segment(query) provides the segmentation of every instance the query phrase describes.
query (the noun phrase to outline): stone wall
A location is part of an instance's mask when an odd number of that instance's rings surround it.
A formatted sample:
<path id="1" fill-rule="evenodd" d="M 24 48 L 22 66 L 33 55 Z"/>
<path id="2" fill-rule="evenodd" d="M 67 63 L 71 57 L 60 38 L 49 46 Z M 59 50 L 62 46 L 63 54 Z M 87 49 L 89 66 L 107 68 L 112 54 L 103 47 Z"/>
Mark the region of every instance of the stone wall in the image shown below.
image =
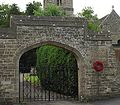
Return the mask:
<path id="1" fill-rule="evenodd" d="M 11 28 L 0 28 L 0 39 L 14 39 L 16 37 L 15 32 L 16 31 Z"/>
<path id="2" fill-rule="evenodd" d="M 119 72 L 115 56 L 115 53 L 112 47 L 112 45 L 111 36 L 107 33 L 93 33 L 89 31 L 86 29 L 86 25 L 87 25 L 85 20 L 80 18 L 66 17 L 45 17 L 25 16 L 12 16 L 11 19 L 11 23 L 14 27 L 10 28 L 14 30 L 14 34 L 10 34 L 16 37 L 11 39 L 9 38 L 1 38 L 0 41 L 0 68 L 1 66 L 0 72 L 0 76 L 1 84 L 3 85 L 2 88 L 7 88 L 4 92 L 6 97 L 14 97 L 18 98 L 19 96 L 19 60 L 22 55 L 23 54 L 31 49 L 41 46 L 45 44 L 49 44 L 64 48 L 74 53 L 77 60 L 78 68 L 79 68 L 78 73 L 78 79 L 79 97 L 82 99 L 96 99 L 96 97 L 103 98 L 103 96 L 107 97 L 111 96 L 115 96 L 119 93 L 120 89 L 119 91 L 120 86 L 118 85 L 119 83 Z M 97 60 L 99 60 L 103 62 L 105 67 L 103 72 L 99 73 L 99 82 L 98 79 L 98 75 L 93 69 L 93 63 Z"/>

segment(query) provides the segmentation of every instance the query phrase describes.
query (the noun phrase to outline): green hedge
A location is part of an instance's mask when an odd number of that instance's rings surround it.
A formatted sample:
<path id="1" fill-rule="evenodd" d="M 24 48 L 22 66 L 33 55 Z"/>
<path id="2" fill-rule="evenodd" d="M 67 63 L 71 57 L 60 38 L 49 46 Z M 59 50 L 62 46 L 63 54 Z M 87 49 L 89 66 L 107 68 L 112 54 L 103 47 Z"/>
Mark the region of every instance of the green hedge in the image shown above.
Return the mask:
<path id="1" fill-rule="evenodd" d="M 37 65 L 38 77 L 40 78 L 41 84 L 45 89 L 53 91 L 67 95 L 74 96 L 76 96 L 78 92 L 77 75 L 77 65 L 76 60 L 73 54 L 69 52 L 69 51 L 62 48 L 57 47 L 49 45 L 45 45 L 37 49 Z"/>

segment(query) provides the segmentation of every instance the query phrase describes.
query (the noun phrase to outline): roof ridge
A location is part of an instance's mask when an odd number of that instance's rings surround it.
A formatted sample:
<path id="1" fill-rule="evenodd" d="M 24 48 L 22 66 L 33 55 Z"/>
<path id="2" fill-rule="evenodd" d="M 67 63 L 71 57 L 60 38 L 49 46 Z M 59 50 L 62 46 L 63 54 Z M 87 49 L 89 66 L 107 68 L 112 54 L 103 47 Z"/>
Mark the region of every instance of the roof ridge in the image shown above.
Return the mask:
<path id="1" fill-rule="evenodd" d="M 103 20 L 99 26 L 100 26 L 113 14 L 115 14 L 117 17 L 118 18 L 120 19 L 120 17 L 114 9 L 112 9 L 111 13 L 107 15 L 106 16 L 104 20 Z"/>

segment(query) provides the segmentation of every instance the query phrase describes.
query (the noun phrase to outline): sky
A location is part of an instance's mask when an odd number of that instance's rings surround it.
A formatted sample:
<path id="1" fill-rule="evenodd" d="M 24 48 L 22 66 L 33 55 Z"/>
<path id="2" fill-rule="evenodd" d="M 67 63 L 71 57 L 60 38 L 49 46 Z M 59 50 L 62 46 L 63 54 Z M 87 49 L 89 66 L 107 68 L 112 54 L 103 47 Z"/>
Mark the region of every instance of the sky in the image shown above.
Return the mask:
<path id="1" fill-rule="evenodd" d="M 120 15 L 120 0 L 73 0 L 73 2 L 74 14 L 78 14 L 76 13 L 81 12 L 82 9 L 89 6 L 93 8 L 91 9 L 93 9 L 95 14 L 97 14 L 99 18 L 101 18 L 106 15 L 109 14 L 112 10 L 112 5 L 114 5 L 114 8 L 116 12 Z M 0 0 L 0 4 L 4 3 L 5 4 L 11 4 L 15 3 L 19 5 L 18 6 L 22 9 L 20 10 L 25 10 L 25 8 L 26 4 L 33 1 L 33 0 Z M 38 1 L 42 3 L 43 3 L 43 0 L 34 0 L 34 1 Z"/>

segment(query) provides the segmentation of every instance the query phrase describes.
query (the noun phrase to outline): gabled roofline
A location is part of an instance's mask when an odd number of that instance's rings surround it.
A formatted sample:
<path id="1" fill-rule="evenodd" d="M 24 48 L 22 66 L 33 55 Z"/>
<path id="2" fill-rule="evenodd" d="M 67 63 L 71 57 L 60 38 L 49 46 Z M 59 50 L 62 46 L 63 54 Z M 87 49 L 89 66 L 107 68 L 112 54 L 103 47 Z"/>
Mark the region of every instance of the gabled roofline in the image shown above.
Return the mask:
<path id="1" fill-rule="evenodd" d="M 119 19 L 120 17 L 114 9 L 112 9 L 111 13 L 107 15 L 100 19 L 100 20 L 104 19 L 103 20 L 100 24 L 99 26 L 100 26 L 110 17 L 113 13 L 116 14 L 116 15 Z"/>

